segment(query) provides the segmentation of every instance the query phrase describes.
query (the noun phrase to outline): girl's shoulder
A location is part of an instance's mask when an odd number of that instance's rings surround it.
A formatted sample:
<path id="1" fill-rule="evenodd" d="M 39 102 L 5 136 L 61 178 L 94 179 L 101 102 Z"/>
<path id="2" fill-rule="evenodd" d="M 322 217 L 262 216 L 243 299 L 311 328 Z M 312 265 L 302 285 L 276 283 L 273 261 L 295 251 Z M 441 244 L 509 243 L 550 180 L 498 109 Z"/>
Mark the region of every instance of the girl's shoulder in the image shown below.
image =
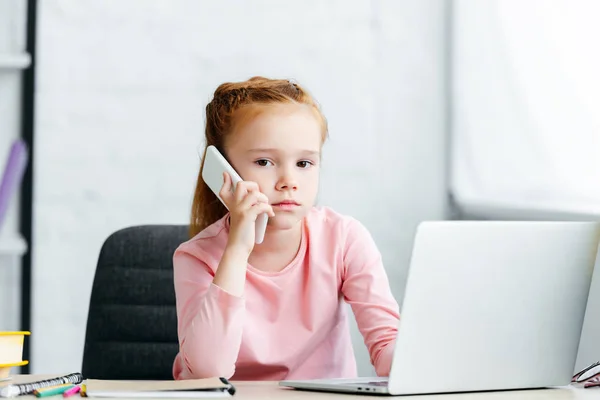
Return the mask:
<path id="1" fill-rule="evenodd" d="M 227 221 L 228 214 L 197 234 L 193 237 L 179 245 L 175 252 L 175 257 L 179 254 L 186 253 L 207 263 L 209 266 L 218 261 L 227 243 L 227 239 L 229 227 Z"/>

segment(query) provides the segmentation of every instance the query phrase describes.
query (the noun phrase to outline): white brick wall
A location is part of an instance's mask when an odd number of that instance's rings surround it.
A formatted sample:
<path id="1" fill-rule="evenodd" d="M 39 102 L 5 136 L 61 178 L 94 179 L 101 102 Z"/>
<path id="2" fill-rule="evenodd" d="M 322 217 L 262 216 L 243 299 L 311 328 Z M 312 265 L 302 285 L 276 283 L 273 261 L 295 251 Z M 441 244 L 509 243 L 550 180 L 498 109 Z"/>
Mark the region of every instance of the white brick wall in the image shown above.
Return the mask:
<path id="1" fill-rule="evenodd" d="M 212 92 L 222 81 L 243 79 L 259 74 L 274 77 L 294 77 L 315 93 L 329 120 L 332 137 L 325 151 L 321 201 L 362 220 L 371 230 L 382 251 L 397 298 L 401 300 L 414 229 L 418 221 L 445 217 L 445 148 L 443 91 L 444 21 L 445 2 L 436 0 L 404 1 L 288 1 L 108 0 L 46 0 L 39 2 L 34 237 L 34 290 L 32 371 L 38 373 L 80 370 L 90 289 L 101 243 L 111 232 L 129 225 L 149 223 L 187 223 L 203 132 L 203 109 Z M 360 374 L 372 374 L 362 340 L 353 325 Z M 358 187 L 363 195 L 356 197 L 349 194 Z"/>

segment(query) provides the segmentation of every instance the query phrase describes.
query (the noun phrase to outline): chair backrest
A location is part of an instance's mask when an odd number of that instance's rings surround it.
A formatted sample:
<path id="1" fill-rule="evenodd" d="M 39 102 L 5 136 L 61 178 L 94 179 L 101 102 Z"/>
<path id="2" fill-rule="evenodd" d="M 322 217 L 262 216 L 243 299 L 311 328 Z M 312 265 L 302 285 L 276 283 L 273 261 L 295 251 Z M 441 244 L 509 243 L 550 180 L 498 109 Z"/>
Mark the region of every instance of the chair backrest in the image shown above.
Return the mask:
<path id="1" fill-rule="evenodd" d="M 172 256 L 178 245 L 188 239 L 188 227 L 184 225 L 148 225 L 125 228 L 109 236 L 102 246 L 93 283 L 88 315 L 82 369 L 85 378 L 147 380 L 173 379 L 172 370 L 173 361 L 178 351 L 177 322 L 173 281 Z"/>

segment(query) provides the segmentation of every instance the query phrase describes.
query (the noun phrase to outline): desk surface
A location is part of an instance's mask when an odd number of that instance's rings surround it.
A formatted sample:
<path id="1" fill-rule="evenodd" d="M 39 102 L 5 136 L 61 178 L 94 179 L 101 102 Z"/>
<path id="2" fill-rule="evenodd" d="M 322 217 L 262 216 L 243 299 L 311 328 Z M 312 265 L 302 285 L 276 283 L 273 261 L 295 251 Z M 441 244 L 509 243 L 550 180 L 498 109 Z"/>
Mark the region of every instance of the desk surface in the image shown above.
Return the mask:
<path id="1" fill-rule="evenodd" d="M 266 382 L 232 381 L 238 391 L 232 399 L 242 400 L 247 399 L 254 400 L 265 399 L 302 400 L 343 400 L 365 398 L 373 400 L 392 399 L 403 399 L 408 398 L 420 400 L 455 400 L 459 399 L 474 400 L 540 400 L 593 399 L 600 400 L 600 388 L 593 388 L 587 389 L 571 387 L 536 390 L 508 391 L 502 391 L 479 393 L 468 393 L 406 396 L 394 396 L 360 395 L 302 391 L 280 387 L 276 382 Z M 29 382 L 61 375 L 17 375 L 11 381 L 15 383 Z M 15 398 L 19 400 L 40 400 L 36 397 L 32 395 Z M 62 396 L 54 396 L 47 399 L 62 399 Z M 81 397 L 74 396 L 70 398 L 76 400 Z"/>

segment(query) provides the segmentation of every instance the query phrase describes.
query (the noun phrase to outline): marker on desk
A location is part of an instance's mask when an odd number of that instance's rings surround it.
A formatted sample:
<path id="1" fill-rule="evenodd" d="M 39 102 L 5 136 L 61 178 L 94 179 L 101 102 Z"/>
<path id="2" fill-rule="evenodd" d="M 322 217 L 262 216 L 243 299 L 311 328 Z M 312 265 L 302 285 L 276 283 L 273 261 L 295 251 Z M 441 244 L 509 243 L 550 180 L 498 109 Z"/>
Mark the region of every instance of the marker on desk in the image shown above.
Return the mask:
<path id="1" fill-rule="evenodd" d="M 46 397 L 61 394 L 70 389 L 74 387 L 72 384 L 64 384 L 62 385 L 56 386 L 40 389 L 35 391 L 34 393 L 36 397 Z"/>
<path id="2" fill-rule="evenodd" d="M 79 385 L 75 385 L 75 386 L 63 392 L 63 397 L 69 397 L 81 391 L 81 386 Z"/>

